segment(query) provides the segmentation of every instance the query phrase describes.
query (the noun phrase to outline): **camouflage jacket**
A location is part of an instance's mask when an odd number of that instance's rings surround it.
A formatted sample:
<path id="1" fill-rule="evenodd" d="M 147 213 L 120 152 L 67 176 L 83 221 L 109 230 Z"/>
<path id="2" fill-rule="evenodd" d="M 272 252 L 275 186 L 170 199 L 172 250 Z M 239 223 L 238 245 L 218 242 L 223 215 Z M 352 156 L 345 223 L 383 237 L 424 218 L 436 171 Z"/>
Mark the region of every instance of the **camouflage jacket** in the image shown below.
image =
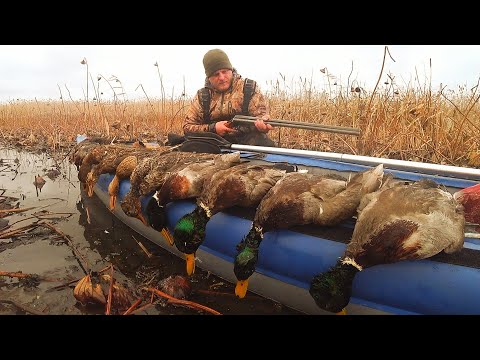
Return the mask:
<path id="1" fill-rule="evenodd" d="M 243 101 L 243 93 L 244 79 L 234 71 L 233 83 L 229 90 L 223 93 L 216 91 L 208 84 L 211 94 L 210 110 L 211 114 L 209 123 L 204 123 L 204 116 L 202 106 L 197 92 L 193 99 L 187 112 L 183 127 L 184 132 L 215 132 L 215 123 L 219 121 L 230 120 L 236 115 L 241 113 Z M 248 116 L 263 116 L 268 112 L 266 101 L 257 84 L 253 95 L 249 104 L 248 111 Z M 255 125 L 241 125 L 239 130 L 243 132 L 252 131 L 256 131 Z M 206 83 L 209 83 L 207 78 Z"/>

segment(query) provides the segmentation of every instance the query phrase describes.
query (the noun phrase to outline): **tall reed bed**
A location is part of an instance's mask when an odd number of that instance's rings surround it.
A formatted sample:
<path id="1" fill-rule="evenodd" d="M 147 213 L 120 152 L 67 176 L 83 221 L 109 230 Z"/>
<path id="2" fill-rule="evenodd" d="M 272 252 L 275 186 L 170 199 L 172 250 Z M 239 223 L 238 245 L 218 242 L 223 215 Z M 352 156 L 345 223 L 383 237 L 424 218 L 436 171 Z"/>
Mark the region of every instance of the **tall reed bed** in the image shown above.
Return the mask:
<path id="1" fill-rule="evenodd" d="M 339 86 L 324 69 L 328 85 L 322 89 L 316 88 L 311 80 L 303 78 L 287 81 L 281 74 L 279 79 L 261 87 L 269 103 L 271 118 L 359 128 L 362 134 L 358 136 L 288 128 L 276 128 L 268 134 L 282 147 L 335 152 L 462 166 L 480 167 L 480 112 L 478 83 L 472 88 L 460 87 L 454 91 L 444 89 L 432 90 L 431 85 L 418 82 L 410 84 L 404 89 L 397 88 L 393 76 L 389 75 L 388 80 L 378 84 L 373 91 L 369 92 L 353 83 L 349 82 L 347 87 Z M 191 99 L 184 95 L 177 97 L 165 95 L 161 73 L 158 73 L 161 89 L 161 97 L 150 97 L 139 84 L 145 96 L 139 100 L 128 100 L 118 79 L 106 79 L 115 95 L 113 100 L 103 100 L 97 83 L 90 77 L 90 85 L 83 100 L 73 100 L 69 93 L 61 95 L 59 100 L 40 101 L 15 100 L 0 105 L 0 134 L 4 139 L 22 144 L 43 141 L 45 145 L 54 149 L 74 142 L 76 134 L 99 135 L 125 140 L 135 139 L 164 141 L 169 132 L 182 133 L 182 123 Z"/>

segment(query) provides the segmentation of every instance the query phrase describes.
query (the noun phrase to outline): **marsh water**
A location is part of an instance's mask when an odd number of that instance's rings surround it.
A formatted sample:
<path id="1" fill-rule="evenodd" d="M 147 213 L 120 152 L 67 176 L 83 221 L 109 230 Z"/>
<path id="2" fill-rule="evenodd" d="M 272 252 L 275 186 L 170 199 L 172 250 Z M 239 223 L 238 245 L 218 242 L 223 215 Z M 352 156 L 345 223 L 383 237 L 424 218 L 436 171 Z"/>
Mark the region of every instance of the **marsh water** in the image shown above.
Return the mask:
<path id="1" fill-rule="evenodd" d="M 85 276 L 86 270 L 99 271 L 112 264 L 114 269 L 113 278 L 135 298 L 139 287 L 147 283 L 153 286 L 171 275 L 184 273 L 185 262 L 136 233 L 116 218 L 95 195 L 90 198 L 86 196 L 78 180 L 76 167 L 68 161 L 67 155 L 29 152 L 10 147 L 2 147 L 0 151 L 0 210 L 13 207 L 17 212 L 2 211 L 0 219 L 0 272 L 5 273 L 0 278 L 0 315 L 42 314 L 49 315 L 78 315 L 105 314 L 105 307 L 97 305 L 81 305 L 74 296 L 73 290 L 78 280 Z M 226 315 L 294 315 L 299 313 L 270 300 L 252 294 L 241 300 L 235 297 L 233 285 L 197 267 L 195 274 L 189 278 L 192 290 L 188 300 L 201 304 Z M 141 315 L 202 315 L 206 312 L 158 300 L 134 314 Z M 26 279 L 10 275 L 19 272 L 33 276 Z M 35 176 L 41 176 L 45 181 L 44 186 L 39 186 Z M 50 226 L 33 226 L 40 223 L 46 223 Z M 142 250 L 141 245 L 148 251 Z"/>

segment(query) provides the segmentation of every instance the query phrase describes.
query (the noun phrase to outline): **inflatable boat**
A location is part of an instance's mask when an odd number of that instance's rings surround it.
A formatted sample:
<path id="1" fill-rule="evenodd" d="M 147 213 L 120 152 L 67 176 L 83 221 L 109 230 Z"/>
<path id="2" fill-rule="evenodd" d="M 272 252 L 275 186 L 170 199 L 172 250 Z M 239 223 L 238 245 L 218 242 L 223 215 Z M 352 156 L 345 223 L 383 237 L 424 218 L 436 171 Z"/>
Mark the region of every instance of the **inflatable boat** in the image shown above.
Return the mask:
<path id="1" fill-rule="evenodd" d="M 405 261 L 368 268 L 358 273 L 354 279 L 350 303 L 346 308 L 347 314 L 397 314 L 402 315 L 425 314 L 480 314 L 480 239 L 474 231 L 466 228 L 463 250 L 449 255 L 442 253 L 424 260 Z M 250 277 L 248 290 L 306 314 L 332 314 L 319 308 L 309 293 L 310 282 L 314 276 L 331 268 L 342 255 L 351 237 L 355 223 L 355 217 L 335 227 L 324 228 L 309 225 L 268 232 L 263 239 L 255 274 Z M 480 169 L 459 167 L 334 153 L 232 144 L 228 149 L 222 149 L 223 152 L 240 151 L 242 158 L 261 163 L 288 163 L 313 172 L 337 173 L 346 177 L 382 163 L 386 173 L 391 173 L 396 180 L 413 181 L 426 177 L 444 185 L 450 192 L 478 184 L 480 177 Z M 233 262 L 236 255 L 236 245 L 248 234 L 256 209 L 233 208 L 227 211 L 215 214 L 208 223 L 205 240 L 196 253 L 196 265 L 234 284 L 236 280 L 233 270 Z M 159 232 L 143 224 L 140 220 L 125 215 L 121 208 L 120 203 L 130 188 L 129 180 L 122 180 L 114 214 L 124 223 L 159 246 L 184 259 L 184 254 L 168 243 Z M 168 227 L 172 233 L 175 225 L 180 218 L 195 208 L 195 199 L 172 202 L 167 207 Z M 94 192 L 108 208 L 109 204 L 108 186 L 114 174 L 102 174 L 95 186 Z M 146 212 L 146 206 L 152 194 L 142 198 L 142 211 Z"/>

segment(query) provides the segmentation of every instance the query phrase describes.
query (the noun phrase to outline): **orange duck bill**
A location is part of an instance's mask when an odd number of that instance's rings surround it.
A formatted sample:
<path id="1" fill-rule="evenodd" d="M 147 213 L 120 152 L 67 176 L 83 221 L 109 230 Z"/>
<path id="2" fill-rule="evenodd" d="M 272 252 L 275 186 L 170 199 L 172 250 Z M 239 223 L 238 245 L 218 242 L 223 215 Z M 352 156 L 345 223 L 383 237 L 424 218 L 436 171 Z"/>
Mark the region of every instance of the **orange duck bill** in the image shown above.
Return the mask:
<path id="1" fill-rule="evenodd" d="M 187 273 L 189 276 L 193 274 L 195 270 L 195 253 L 191 254 L 185 254 L 186 256 L 186 269 Z"/>
<path id="2" fill-rule="evenodd" d="M 109 207 L 112 212 L 115 208 L 116 203 L 117 195 L 119 191 L 119 185 L 120 187 L 119 179 L 117 175 L 115 175 L 108 187 L 108 191 L 110 198 Z"/>
<path id="3" fill-rule="evenodd" d="M 247 292 L 248 286 L 248 279 L 244 280 L 238 280 L 236 284 L 235 291 L 235 295 L 241 299 L 245 297 Z"/>
<path id="4" fill-rule="evenodd" d="M 116 201 L 117 197 L 114 195 L 110 195 L 110 200 L 109 204 L 110 210 L 114 211 L 113 210 L 115 209 Z"/>

